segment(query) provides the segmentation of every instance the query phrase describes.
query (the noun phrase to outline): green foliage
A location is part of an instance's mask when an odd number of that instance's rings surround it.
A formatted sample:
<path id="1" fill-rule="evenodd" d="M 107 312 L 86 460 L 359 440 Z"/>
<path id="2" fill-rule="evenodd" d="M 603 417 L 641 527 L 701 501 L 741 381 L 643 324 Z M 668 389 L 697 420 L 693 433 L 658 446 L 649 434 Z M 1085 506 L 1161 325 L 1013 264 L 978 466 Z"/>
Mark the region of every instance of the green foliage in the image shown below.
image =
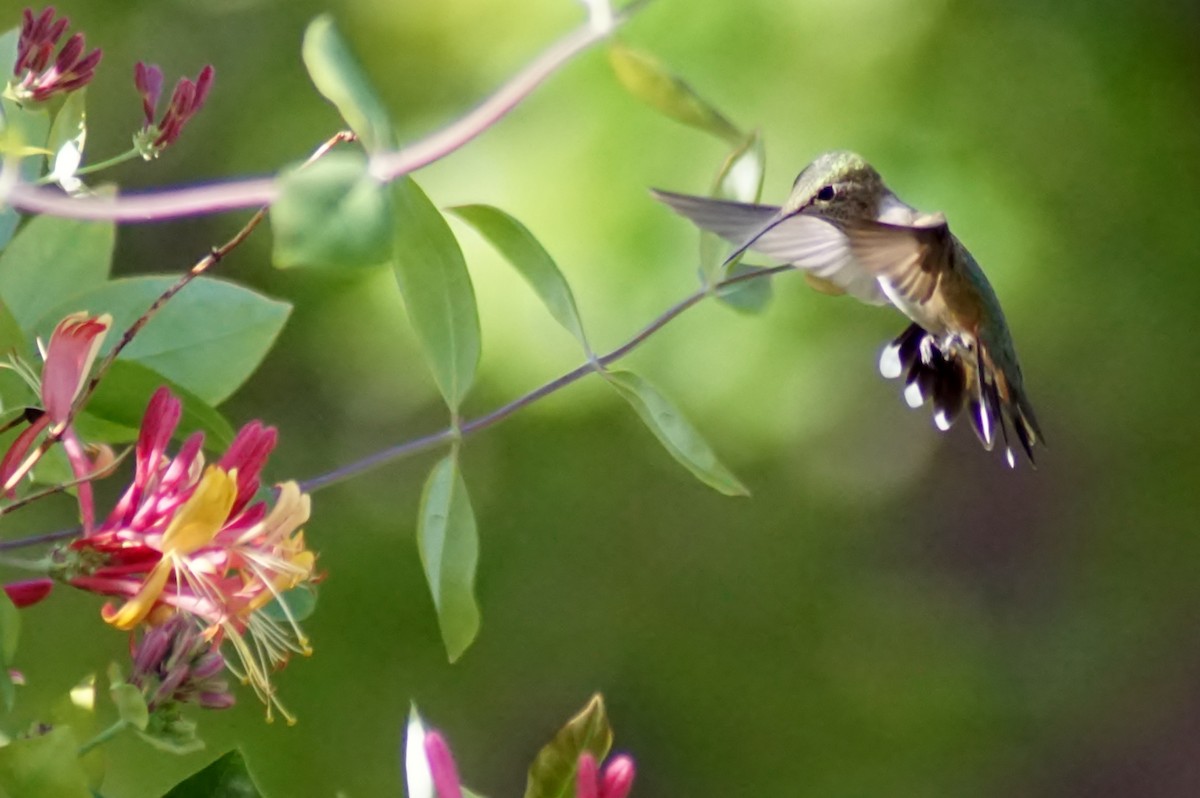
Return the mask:
<path id="1" fill-rule="evenodd" d="M 734 145 L 740 145 L 745 135 L 712 105 L 699 96 L 691 86 L 674 74 L 655 57 L 620 43 L 616 43 L 609 48 L 610 63 L 618 79 L 630 93 L 663 114 L 682 123 L 710 133 Z"/>
<path id="2" fill-rule="evenodd" d="M 15 703 L 15 687 L 8 671 L 14 660 L 19 640 L 20 624 L 20 616 L 18 610 L 5 592 L 0 589 L 0 696 L 6 712 L 11 712 Z"/>
<path id="3" fill-rule="evenodd" d="M 393 136 L 388 115 L 365 74 L 337 30 L 331 16 L 325 14 L 314 19 L 306 29 L 301 55 L 317 90 L 332 103 L 369 152 L 387 149 L 393 145 Z"/>
<path id="4" fill-rule="evenodd" d="M 287 171 L 279 181 L 280 195 L 269 211 L 274 235 L 274 263 L 281 268 L 304 266 L 339 268 L 372 267 L 386 262 L 391 256 L 394 216 L 388 187 L 369 174 L 367 158 L 358 153 L 332 153 L 319 161 Z"/>
<path id="5" fill-rule="evenodd" d="M 698 432 L 676 408 L 655 388 L 638 375 L 628 371 L 604 371 L 603 376 L 631 406 L 672 456 L 703 482 L 723 494 L 733 496 L 748 496 L 750 491 L 719 461 L 711 448 Z"/>
<path id="6" fill-rule="evenodd" d="M 478 632 L 480 620 L 479 610 L 474 595 L 474 581 L 479 552 L 478 533 L 467 490 L 458 466 L 457 452 L 453 452 L 435 465 L 426 482 L 422 493 L 417 534 L 418 550 L 437 614 L 444 645 L 450 662 L 456 661 L 472 643 Z"/>
<path id="7" fill-rule="evenodd" d="M 72 178 L 80 164 L 87 134 L 86 119 L 86 88 L 68 94 L 53 120 L 47 142 L 47 171 L 60 182 L 66 182 Z"/>
<path id="8" fill-rule="evenodd" d="M 485 205 L 464 205 L 449 210 L 471 225 L 493 245 L 533 288 L 554 318 L 577 339 L 586 351 L 590 350 L 572 291 L 554 260 L 529 230 L 512 216 L 497 208 Z"/>
<path id="9" fill-rule="evenodd" d="M 226 753 L 170 790 L 163 798 L 258 798 L 262 795 L 241 752 L 235 749 Z"/>
<path id="10" fill-rule="evenodd" d="M 392 185 L 397 220 L 394 247 L 394 271 L 412 325 L 441 392 L 452 412 L 456 413 L 474 378 L 480 354 L 480 329 L 474 291 L 460 247 L 441 213 L 412 179 L 404 176 Z"/>
<path id="11" fill-rule="evenodd" d="M 140 690 L 133 685 L 126 682 L 118 682 L 110 685 L 109 692 L 111 700 L 118 711 L 119 717 L 130 726 L 139 730 L 146 730 L 150 717 L 146 701 Z"/>
<path id="12" fill-rule="evenodd" d="M 269 350 L 290 312 L 290 305 L 226 281 L 202 277 L 196 279 L 162 308 L 124 351 L 121 357 L 153 369 L 212 405 L 221 403 L 252 374 Z M 77 295 L 43 316 L 37 330 L 46 337 L 58 321 L 69 312 L 84 310 L 94 314 L 109 313 L 113 316 L 113 330 L 123 330 L 135 321 L 177 279 L 169 277 L 138 277 L 113 280 Z M 104 352 L 114 344 L 117 336 L 109 334 Z"/>
<path id="13" fill-rule="evenodd" d="M 108 278 L 115 240 L 115 225 L 110 222 L 81 221 L 41 214 L 29 220 L 0 255 L 0 294 L 23 330 L 29 332 L 52 308 L 72 304 L 71 298 L 101 288 Z M 48 333 L 63 316 L 85 307 L 79 304 L 49 321 L 44 331 Z"/>
<path id="14" fill-rule="evenodd" d="M 716 174 L 710 196 L 748 203 L 756 203 L 760 200 L 765 171 L 765 148 L 761 135 L 755 130 L 727 156 Z M 700 252 L 701 272 L 706 284 L 711 285 L 734 273 L 742 255 L 727 263 L 726 256 L 730 245 L 714 233 L 700 230 Z M 747 282 L 717 296 L 720 300 L 740 311 L 748 313 L 761 312 L 768 305 L 771 295 L 771 283 L 767 279 Z"/>
<path id="15" fill-rule="evenodd" d="M 308 585 L 303 585 L 285 592 L 264 606 L 261 611 L 265 615 L 278 622 L 285 623 L 293 621 L 299 623 L 310 617 L 316 611 L 318 600 L 317 590 L 313 587 Z"/>
<path id="16" fill-rule="evenodd" d="M 182 416 L 173 436 L 181 440 L 196 431 L 205 432 L 205 447 L 215 450 L 226 448 L 234 438 L 234 430 L 222 414 L 190 391 L 141 363 L 118 359 L 101 382 L 80 417 L 79 424 L 82 433 L 86 428 L 85 418 L 96 418 L 124 428 L 128 436 L 119 438 L 84 435 L 89 440 L 111 443 L 123 442 L 135 439 L 150 398 L 159 387 L 166 385 L 183 403 Z"/>
<path id="17" fill-rule="evenodd" d="M 0 357 L 10 353 L 20 354 L 26 352 L 28 345 L 27 340 L 18 322 L 5 301 L 0 297 Z"/>
<path id="18" fill-rule="evenodd" d="M 77 744 L 70 728 L 66 726 L 59 726 L 43 734 L 17 739 L 0 748 L 0 795 L 4 798 L 92 798 L 87 775 L 78 756 Z"/>
<path id="19" fill-rule="evenodd" d="M 539 752 L 529 770 L 524 798 L 565 798 L 574 794 L 575 780 L 579 756 L 585 752 L 591 753 L 598 762 L 602 761 L 612 746 L 613 732 L 608 720 L 603 699 L 600 694 L 595 694 L 580 712 L 566 723 Z"/>

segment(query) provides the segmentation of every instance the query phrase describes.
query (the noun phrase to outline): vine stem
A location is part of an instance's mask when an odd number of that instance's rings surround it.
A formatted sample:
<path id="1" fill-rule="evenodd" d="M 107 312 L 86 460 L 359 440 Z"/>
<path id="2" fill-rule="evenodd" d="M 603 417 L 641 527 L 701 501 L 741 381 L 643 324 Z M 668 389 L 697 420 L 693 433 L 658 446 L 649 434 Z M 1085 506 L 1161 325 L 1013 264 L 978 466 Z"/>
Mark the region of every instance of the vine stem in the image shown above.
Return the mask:
<path id="1" fill-rule="evenodd" d="M 0 204 L 8 204 L 19 210 L 77 219 L 106 220 L 134 223 L 155 221 L 270 205 L 278 196 L 278 183 L 274 177 L 230 181 L 194 187 L 153 191 L 109 197 L 70 197 L 57 190 L 33 185 L 20 180 L 15 169 L 6 163 L 0 170 Z M 646 0 L 639 0 L 625 8 L 606 25 L 591 21 L 558 40 L 474 110 L 442 129 L 404 148 L 371 156 L 371 173 L 382 180 L 392 180 L 442 158 L 460 148 L 486 130 L 515 107 L 543 82 L 577 54 L 609 36 L 616 27 L 644 4 Z"/>
<path id="2" fill-rule="evenodd" d="M 381 466 L 457 440 L 495 425 L 529 405 L 572 384 L 590 373 L 601 371 L 627 355 L 674 319 L 706 298 L 732 286 L 754 279 L 769 277 L 794 268 L 788 265 L 754 269 L 723 280 L 710 287 L 703 287 L 671 306 L 622 345 L 604 355 L 590 359 L 574 369 L 520 397 L 484 415 L 431 434 L 387 448 L 334 470 L 300 482 L 301 491 L 310 493 Z"/>

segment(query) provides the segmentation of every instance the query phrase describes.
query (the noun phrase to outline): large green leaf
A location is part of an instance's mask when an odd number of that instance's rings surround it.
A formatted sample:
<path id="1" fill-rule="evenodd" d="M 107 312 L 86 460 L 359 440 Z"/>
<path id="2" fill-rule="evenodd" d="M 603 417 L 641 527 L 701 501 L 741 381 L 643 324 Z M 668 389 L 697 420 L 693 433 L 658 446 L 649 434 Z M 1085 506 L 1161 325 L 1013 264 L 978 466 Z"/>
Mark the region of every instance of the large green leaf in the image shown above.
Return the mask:
<path id="1" fill-rule="evenodd" d="M 281 268 L 300 266 L 347 268 L 377 266 L 389 260 L 392 246 L 394 219 L 389 188 L 368 173 L 366 158 L 360 153 L 332 153 L 315 163 L 286 172 L 279 182 L 280 194 L 269 212 L 274 235 L 273 262 Z"/>
<path id="2" fill-rule="evenodd" d="M 550 742 L 541 749 L 529 770 L 525 798 L 563 798 L 574 795 L 576 773 L 580 755 L 585 752 L 591 753 L 598 763 L 602 761 L 610 749 L 613 741 L 613 732 L 608 720 L 602 696 L 596 693 L 581 711 L 564 725 Z"/>
<path id="3" fill-rule="evenodd" d="M 472 226 L 485 237 L 526 280 L 542 300 L 553 317 L 565 328 L 577 338 L 586 350 L 590 351 L 573 294 L 565 278 L 551 256 L 527 228 L 513 217 L 497 208 L 485 205 L 466 205 L 449 209 Z"/>
<path id="4" fill-rule="evenodd" d="M 621 396 L 625 398 L 672 456 L 703 482 L 723 494 L 744 496 L 750 494 L 739 480 L 722 464 L 700 434 L 666 398 L 640 376 L 628 371 L 601 372 Z"/>
<path id="5" fill-rule="evenodd" d="M 103 379 L 86 407 L 86 415 L 131 430 L 131 436 L 124 438 L 99 438 L 93 435 L 84 435 L 87 440 L 110 443 L 124 442 L 135 438 L 150 399 L 157 389 L 165 385 L 183 401 L 182 415 L 175 433 L 175 438 L 183 438 L 197 431 L 204 431 L 206 447 L 214 450 L 226 448 L 233 440 L 234 432 L 228 421 L 217 411 L 193 393 L 141 363 L 118 359 Z M 81 422 L 81 433 L 85 430 Z"/>
<path id="6" fill-rule="evenodd" d="M 249 377 L 268 352 L 291 310 L 289 305 L 229 282 L 203 277 L 193 281 L 163 307 L 122 353 L 122 358 L 148 366 L 213 406 L 221 403 Z M 134 322 L 177 279 L 169 277 L 137 277 L 110 281 L 97 288 L 73 297 L 42 317 L 36 328 L 47 336 L 57 322 L 70 312 L 111 313 L 115 321 L 103 351 L 112 347 L 122 331 Z"/>
<path id="7" fill-rule="evenodd" d="M 225 754 L 171 789 L 163 798 L 261 798 L 262 793 L 256 784 L 241 752 L 235 749 Z"/>
<path id="8" fill-rule="evenodd" d="M 436 464 L 424 486 L 419 511 L 418 534 L 418 549 L 435 607 L 444 644 L 450 662 L 456 661 L 472 643 L 479 629 L 480 616 L 474 595 L 474 582 L 479 550 L 477 527 L 465 485 L 459 470 L 456 453 L 452 453 Z"/>
<path id="9" fill-rule="evenodd" d="M 387 112 L 371 86 L 367 77 L 338 32 L 331 16 L 324 14 L 312 20 L 305 32 L 302 49 L 302 56 L 311 78 L 318 91 L 332 103 L 369 152 L 375 152 L 393 146 L 393 136 Z"/>
<path id="10" fill-rule="evenodd" d="M 756 130 L 733 149 L 722 163 L 714 179 L 710 195 L 715 198 L 732 200 L 745 203 L 755 203 L 759 201 L 765 172 L 765 151 L 761 135 Z M 700 257 L 702 270 L 709 284 L 719 281 L 723 276 L 722 266 L 730 249 L 730 244 L 715 234 L 707 231 L 701 231 Z"/>
<path id="11" fill-rule="evenodd" d="M 81 163 L 87 133 L 86 120 L 86 87 L 69 93 L 55 116 L 49 132 L 47 143 L 47 171 L 65 188 L 72 190 L 80 183 L 74 176 Z"/>
<path id="12" fill-rule="evenodd" d="M 110 222 L 83 221 L 40 215 L 31 219 L 12 240 L 0 257 L 0 295 L 11 310 L 22 330 L 29 331 L 53 307 L 60 304 L 66 298 L 101 286 L 108 277 L 115 240 L 115 225 Z"/>
<path id="13" fill-rule="evenodd" d="M 87 776 L 78 756 L 78 746 L 69 726 L 59 726 L 42 735 L 17 739 L 0 748 L 0 796 L 7 798 L 92 798 Z"/>
<path id="14" fill-rule="evenodd" d="M 0 590 L 0 697 L 7 712 L 11 712 L 15 702 L 15 688 L 9 673 L 9 668 L 15 657 L 19 640 L 20 622 L 19 612 L 5 591 Z"/>
<path id="15" fill-rule="evenodd" d="M 23 355 L 28 352 L 28 344 L 18 322 L 6 303 L 0 297 L 0 358 L 4 358 L 7 354 L 12 353 Z"/>
<path id="16" fill-rule="evenodd" d="M 412 326 L 430 364 L 436 382 L 452 412 L 456 412 L 473 381 L 480 354 L 480 328 L 474 292 L 461 250 L 444 217 L 412 179 L 404 176 L 392 185 L 397 220 L 394 247 L 394 270 Z"/>
<path id="17" fill-rule="evenodd" d="M 713 106 L 698 95 L 692 87 L 669 71 L 662 63 L 652 56 L 619 43 L 614 43 L 609 50 L 610 63 L 618 79 L 630 93 L 668 117 L 710 133 L 732 144 L 739 144 L 745 135 Z"/>

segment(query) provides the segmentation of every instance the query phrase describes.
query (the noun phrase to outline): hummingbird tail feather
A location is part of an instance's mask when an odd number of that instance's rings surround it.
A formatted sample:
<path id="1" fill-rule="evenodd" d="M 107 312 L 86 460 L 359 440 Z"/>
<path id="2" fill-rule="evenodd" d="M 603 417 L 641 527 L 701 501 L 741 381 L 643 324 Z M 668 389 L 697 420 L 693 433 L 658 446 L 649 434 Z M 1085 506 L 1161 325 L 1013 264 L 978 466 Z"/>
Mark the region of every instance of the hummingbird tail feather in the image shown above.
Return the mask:
<path id="1" fill-rule="evenodd" d="M 1009 436 L 1010 427 L 1032 464 L 1034 446 L 1042 437 L 1027 400 L 1013 389 L 1003 372 L 996 369 L 985 350 L 973 357 L 958 347 L 944 352 L 936 338 L 914 322 L 883 350 L 879 364 L 880 374 L 889 379 L 903 376 L 905 381 L 904 397 L 911 407 L 918 408 L 928 401 L 932 403 L 934 424 L 942 431 L 949 430 L 966 406 L 975 433 L 986 450 L 992 451 L 998 438 L 1003 439 L 1006 459 L 1011 468 L 1016 464 Z"/>

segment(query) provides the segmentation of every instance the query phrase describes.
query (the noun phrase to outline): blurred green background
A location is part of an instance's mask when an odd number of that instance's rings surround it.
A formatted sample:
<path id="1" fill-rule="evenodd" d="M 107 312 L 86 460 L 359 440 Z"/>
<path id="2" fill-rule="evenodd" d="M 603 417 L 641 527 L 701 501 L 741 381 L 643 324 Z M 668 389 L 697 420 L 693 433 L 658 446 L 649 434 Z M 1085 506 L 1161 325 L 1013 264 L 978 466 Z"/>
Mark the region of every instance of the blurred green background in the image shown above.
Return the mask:
<path id="1" fill-rule="evenodd" d="M 657 0 L 620 33 L 625 42 L 656 53 L 741 126 L 761 128 L 768 146 L 767 202 L 780 200 L 809 159 L 831 147 L 861 151 L 910 204 L 946 213 L 1001 295 L 1048 443 L 1035 472 L 983 452 L 965 426 L 943 436 L 876 373 L 879 348 L 906 324 L 895 312 L 814 294 L 797 278 L 780 279 L 767 314 L 750 318 L 710 303 L 686 313 L 628 361 L 676 400 L 753 492 L 749 501 L 719 497 L 675 464 L 618 398 L 591 378 L 469 441 L 464 465 L 481 531 L 482 635 L 458 665 L 447 665 L 412 538 L 418 493 L 433 454 L 316 493 L 308 536 L 327 575 L 318 612 L 307 624 L 317 652 L 279 675 L 279 688 L 301 723 L 267 725 L 249 693 L 235 711 L 201 718 L 209 751 L 176 760 L 131 739 L 112 745 L 108 797 L 154 796 L 227 746 L 240 745 L 271 796 L 400 796 L 399 740 L 410 699 L 450 738 L 467 784 L 494 798 L 521 793 L 526 765 L 553 730 L 597 689 L 607 696 L 620 747 L 638 758 L 637 796 L 1184 796 L 1200 794 L 1200 423 L 1197 419 L 1200 198 L 1200 15 L 1195 4 L 1168 2 L 969 3 L 950 0 Z M 208 105 L 160 162 L 122 166 L 114 175 L 128 190 L 271 172 L 304 156 L 340 124 L 309 84 L 298 56 L 304 24 L 329 9 L 374 79 L 406 141 L 461 115 L 583 16 L 569 0 L 60 2 L 59 6 L 105 55 L 90 96 L 91 159 L 122 151 L 141 116 L 131 77 L 135 59 L 161 63 L 169 80 L 214 62 L 218 78 Z M 560 261 L 599 349 L 610 349 L 694 286 L 695 231 L 648 198 L 647 186 L 702 192 L 726 148 L 639 105 L 615 83 L 600 47 L 572 62 L 488 134 L 417 176 L 436 203 L 492 202 L 522 219 Z M 445 425 L 444 412 L 403 317 L 391 274 L 274 272 L 265 227 L 221 266 L 221 273 L 297 305 L 275 352 L 225 410 L 235 423 L 262 417 L 282 431 L 269 478 L 303 478 Z M 577 349 L 505 263 L 456 220 L 479 296 L 484 336 L 481 380 L 465 411 L 476 416 L 578 365 Z M 20 665 L 27 673 L 26 708 L 60 694 L 84 672 L 124 656 L 124 638 L 100 624 L 95 597 L 62 592 L 27 613 Z M 117 265 L 122 272 L 180 272 L 246 220 L 236 215 L 121 229 Z M 56 527 L 71 517 L 67 502 L 6 528 L 9 536 Z M 15 25 L 20 6 L 3 0 L 3 19 Z"/>

